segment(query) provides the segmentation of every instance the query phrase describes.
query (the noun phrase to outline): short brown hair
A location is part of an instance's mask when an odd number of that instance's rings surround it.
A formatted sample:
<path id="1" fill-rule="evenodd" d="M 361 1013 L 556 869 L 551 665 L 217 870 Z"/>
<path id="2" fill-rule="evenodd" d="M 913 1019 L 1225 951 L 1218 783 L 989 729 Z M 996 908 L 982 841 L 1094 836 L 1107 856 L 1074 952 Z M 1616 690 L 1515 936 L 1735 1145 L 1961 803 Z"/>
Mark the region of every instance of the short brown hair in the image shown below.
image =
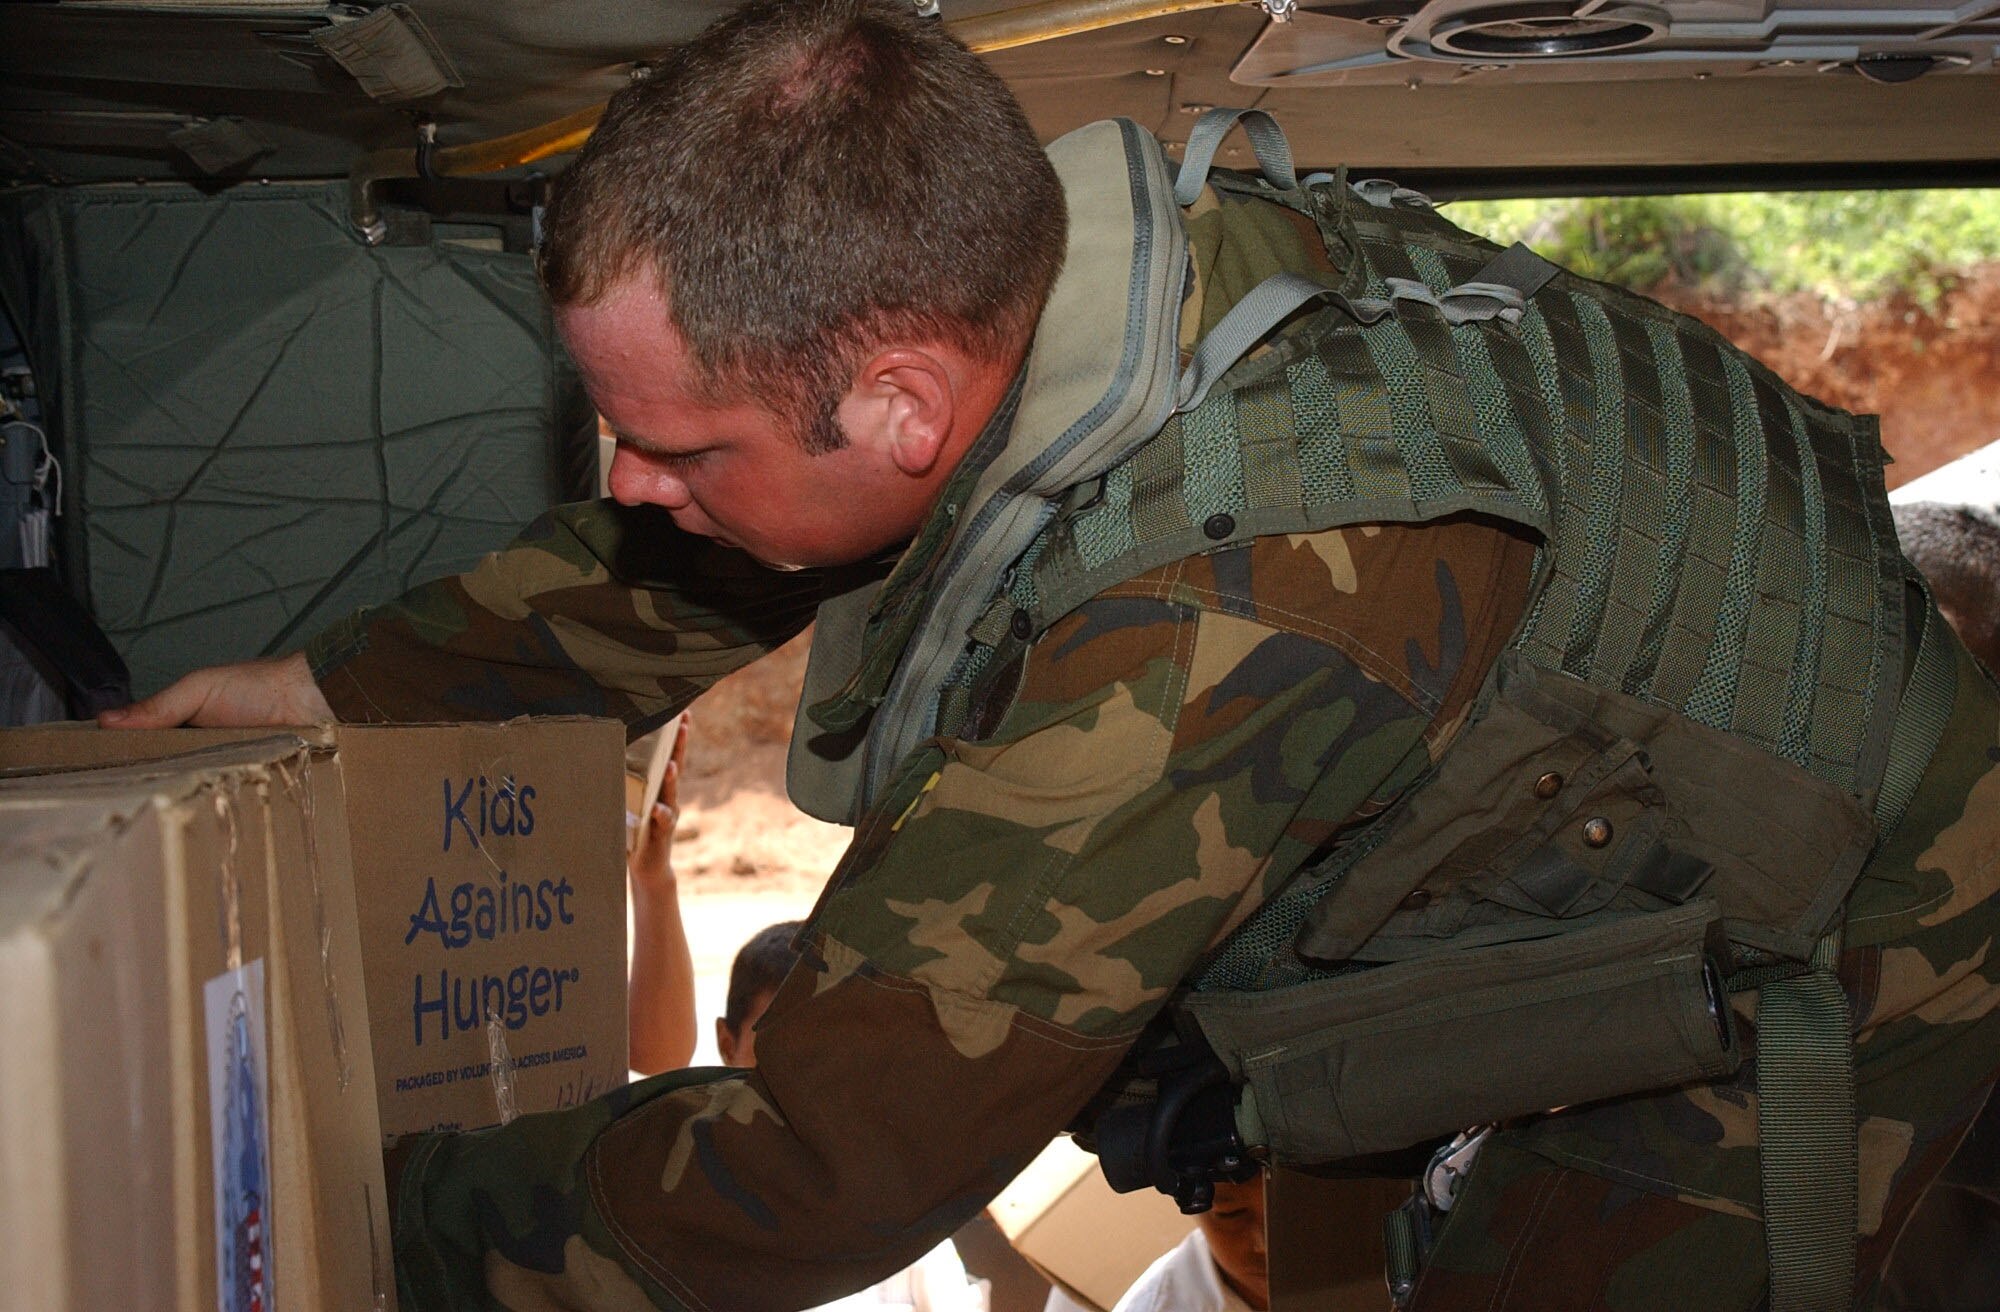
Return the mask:
<path id="1" fill-rule="evenodd" d="M 1061 187 L 1012 93 L 981 60 L 906 0 L 753 0 L 666 56 L 647 77 L 613 97 L 605 118 L 555 192 L 547 217 L 541 276 L 557 305 L 587 304 L 650 264 L 712 399 L 753 399 L 793 422 L 807 450 L 831 450 L 844 442 L 833 415 L 868 350 L 893 340 L 938 341 L 992 359 L 1026 341 L 1061 266 L 1067 226 Z"/>
<path id="2" fill-rule="evenodd" d="M 794 942 L 804 922 L 795 920 L 774 923 L 759 931 L 742 945 L 732 961 L 723 1020 L 729 1031 L 741 1039 L 744 1025 L 754 1005 L 761 996 L 775 993 L 799 958 Z"/>

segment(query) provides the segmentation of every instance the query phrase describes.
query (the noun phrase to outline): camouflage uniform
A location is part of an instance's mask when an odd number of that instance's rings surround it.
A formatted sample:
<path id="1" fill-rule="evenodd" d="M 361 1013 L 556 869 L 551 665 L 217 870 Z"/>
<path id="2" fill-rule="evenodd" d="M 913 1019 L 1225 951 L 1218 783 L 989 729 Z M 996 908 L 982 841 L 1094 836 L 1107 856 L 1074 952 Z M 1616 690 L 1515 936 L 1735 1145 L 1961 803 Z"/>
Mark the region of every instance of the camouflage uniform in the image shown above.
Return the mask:
<path id="1" fill-rule="evenodd" d="M 811 1305 L 899 1270 L 973 1215 L 1091 1096 L 1188 970 L 1341 830 L 1378 814 L 1447 749 L 1527 602 L 1533 544 L 1491 521 L 1463 518 L 1269 537 L 1170 563 L 1109 588 L 1056 622 L 1016 664 L 987 672 L 963 737 L 929 741 L 905 760 L 858 830 L 804 936 L 805 955 L 761 1023 L 755 1072 L 674 1072 L 584 1106 L 476 1134 L 423 1138 L 400 1152 L 396 1253 L 406 1307 L 786 1309 Z M 308 649 L 326 697 L 344 719 L 495 718 L 527 713 L 614 714 L 640 732 L 807 624 L 817 603 L 871 569 L 887 572 L 862 669 L 894 663 L 969 480 L 959 477 L 903 557 L 842 572 L 775 573 L 675 529 L 663 513 L 597 504 L 559 509 L 476 570 L 335 626 Z M 1494 1141 L 1468 1183 L 1419 1293 L 1419 1307 L 1747 1307 L 1762 1295 L 1753 1079 L 1553 1115 Z M 1950 733 L 1907 816 L 1855 893 L 1845 971 L 1860 1019 L 1864 1229 L 1887 1237 L 1955 1143 L 1990 1077 L 1996 965 L 1987 965 L 2000 839 L 2000 713 L 1986 683 L 1965 667 Z M 1331 269 L 1311 224 L 1269 206 L 1207 195 L 1189 218 L 1198 292 L 1184 315 L 1186 341 L 1275 268 Z M 1879 1245 L 1863 1252 L 1864 1282 L 1880 1265 Z"/>
<path id="2" fill-rule="evenodd" d="M 1487 1145 L 1429 1260 L 1415 1305 L 1422 1309 L 1480 1308 L 1646 1310 L 1685 1307 L 1728 1309 L 1759 1307 L 1767 1279 L 1756 1146 L 1755 991 L 1732 997 L 1753 1054 L 1733 1080 L 1564 1112 L 1502 1133 Z M 1860 1161 L 1857 1304 L 1865 1306 L 1902 1225 L 1978 1114 L 1993 1075 L 2000 1035 L 2000 963 L 1991 960 L 2000 907 L 2000 701 L 1984 671 L 1958 650 L 1956 710 L 1908 813 L 1879 847 L 1850 898 L 1840 973 L 1855 1024 Z"/>

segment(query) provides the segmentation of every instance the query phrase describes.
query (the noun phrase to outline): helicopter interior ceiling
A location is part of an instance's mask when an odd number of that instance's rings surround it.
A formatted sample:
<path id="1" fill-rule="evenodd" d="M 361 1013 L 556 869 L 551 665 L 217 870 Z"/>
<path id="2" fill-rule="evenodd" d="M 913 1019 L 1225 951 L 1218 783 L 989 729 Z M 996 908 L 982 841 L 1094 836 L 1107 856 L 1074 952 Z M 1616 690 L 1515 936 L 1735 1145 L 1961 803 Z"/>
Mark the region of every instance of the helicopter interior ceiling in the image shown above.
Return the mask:
<path id="1" fill-rule="evenodd" d="M 1766 185 L 1990 184 L 2000 180 L 1999 0 L 1931 5 L 1789 0 L 1428 0 L 1161 0 L 1149 18 L 1077 31 L 1116 0 L 939 0 L 944 22 L 956 24 L 1063 6 L 1062 35 L 990 53 L 1046 138 L 1105 115 L 1126 115 L 1174 143 L 1209 105 L 1255 105 L 1278 115 L 1303 162 L 1320 167 L 1345 162 L 1454 192 Z M 187 145 L 235 148 L 242 176 L 339 178 L 361 152 L 410 147 L 422 130 L 447 147 L 519 132 L 604 100 L 642 64 L 728 8 L 726 0 L 568 0 L 557 21 L 542 0 L 410 0 L 390 6 L 215 0 L 196 9 L 162 0 L 0 0 L 0 178 L 70 182 L 204 178 Z M 441 70 L 424 94 L 381 95 L 338 63 L 337 28 L 382 16 L 392 8 Z"/>

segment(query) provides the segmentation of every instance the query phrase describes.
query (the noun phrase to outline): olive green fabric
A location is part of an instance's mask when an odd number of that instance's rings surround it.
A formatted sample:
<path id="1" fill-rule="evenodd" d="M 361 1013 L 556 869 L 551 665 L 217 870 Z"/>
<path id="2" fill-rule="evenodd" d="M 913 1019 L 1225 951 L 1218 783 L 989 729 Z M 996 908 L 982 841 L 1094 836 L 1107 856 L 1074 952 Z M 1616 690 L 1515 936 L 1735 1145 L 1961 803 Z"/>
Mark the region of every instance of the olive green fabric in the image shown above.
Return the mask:
<path id="1" fill-rule="evenodd" d="M 1841 934 L 1838 927 L 1816 945 L 1809 972 L 1762 986 L 1758 1022 L 1761 1047 L 1757 1073 L 1761 1184 L 1772 1273 L 1771 1312 L 1844 1307 L 1855 1282 L 1857 1259 L 1851 1236 L 1859 1185 L 1858 1146 L 1854 1129 L 1855 1078 L 1849 1000 L 1837 976 Z M 1937 747 L 1957 701 L 1951 647 L 1942 617 L 1925 596 L 1917 616 L 1922 631 L 1901 696 L 1885 780 L 1876 800 L 1876 815 L 1884 831 L 1893 830 L 1901 820 Z"/>
<path id="2" fill-rule="evenodd" d="M 1824 939 L 1808 972 L 1763 986 L 1759 1006 L 1758 1123 L 1761 1188 L 1771 1269 L 1771 1312 L 1836 1312 L 1850 1305 L 1856 1266 L 1855 1233 L 1859 1166 L 1855 1122 L 1854 1067 L 1849 1006 L 1838 977 L 1839 933 Z"/>
<path id="3" fill-rule="evenodd" d="M 526 255 L 459 244 L 460 231 L 436 229 L 424 243 L 368 249 L 350 234 L 340 187 L 275 185 L 209 195 L 181 186 L 17 190 L 0 200 L 0 227 L 21 239 L 12 295 L 36 306 L 30 344 L 65 478 L 64 558 L 75 586 L 128 663 L 141 694 L 201 664 L 287 650 L 353 607 L 438 573 L 467 568 L 545 508 L 588 491 L 595 419 L 553 334 L 551 319 Z"/>
<path id="4" fill-rule="evenodd" d="M 1393 313 L 1364 323 L 1337 308 L 1319 312 L 1226 374 L 1206 399 L 1103 480 L 1099 497 L 1052 527 L 1011 591 L 1040 628 L 1113 580 L 1231 540 L 1369 521 L 1426 521 L 1471 510 L 1536 528 L 1548 542 L 1538 600 L 1515 645 L 1528 661 L 1649 702 L 1735 736 L 1858 796 L 1872 797 L 1881 777 L 1903 638 L 1903 567 L 1888 512 L 1875 422 L 1806 399 L 1701 323 L 1617 288 L 1561 273 L 1530 298 L 1518 324 L 1499 316 L 1455 323 L 1442 304 L 1494 260 L 1500 249 L 1453 226 L 1413 193 L 1361 191 L 1334 179 L 1281 193 L 1255 178 L 1216 176 L 1222 203 L 1274 200 L 1315 223 L 1340 269 L 1329 285 L 1393 305 Z M 1163 507 L 1147 490 L 1185 482 L 1185 501 Z"/>
<path id="5" fill-rule="evenodd" d="M 1684 906 L 1528 940 L 1441 953 L 1272 992 L 1193 993 L 1185 1004 L 1234 1078 L 1246 1085 L 1237 1115 L 1247 1134 L 1283 1161 L 1309 1164 L 1389 1152 L 1470 1126 L 1653 1088 L 1715 1078 L 1734 1071 L 1738 1055 L 1715 964 L 1726 954 L 1716 903 L 1703 899 Z"/>
<path id="6" fill-rule="evenodd" d="M 1803 961 L 1833 920 L 1876 838 L 1873 822 L 1853 797 L 1739 740 L 1632 697 L 1528 664 L 1513 652 L 1498 665 L 1492 696 L 1428 785 L 1412 793 L 1375 848 L 1346 869 L 1341 898 L 1315 906 L 1299 939 L 1298 952 L 1310 958 L 1390 960 L 1438 951 L 1451 941 L 1496 941 L 1543 932 L 1551 920 L 1649 912 L 1686 901 L 1698 891 L 1719 901 L 1732 942 Z M 1786 806 L 1774 813 L 1773 795 L 1785 796 Z M 1421 889 L 1422 906 L 1405 905 Z"/>
<path id="7" fill-rule="evenodd" d="M 1018 559 L 1075 485 L 1102 473 L 1156 433 L 1172 411 L 1179 336 L 1177 314 L 1187 270 L 1186 243 L 1160 144 L 1129 121 L 1108 120 L 1080 130 L 1049 146 L 1049 158 L 1064 188 L 1069 222 L 1064 264 L 1021 374 L 952 479 L 953 515 L 917 554 L 932 574 L 923 610 L 913 609 L 908 588 L 841 600 L 815 635 L 806 705 L 838 689 L 838 706 L 800 715 L 787 768 L 788 791 L 800 808 L 830 822 L 853 823 L 874 803 L 892 770 L 937 724 L 939 690 L 963 653 L 966 633 L 992 596 L 992 580 Z M 860 638 L 868 627 L 904 630 L 895 662 L 862 666 Z"/>
<path id="8" fill-rule="evenodd" d="M 1528 527 L 1544 542 L 1535 603 L 1513 642 L 1517 685 L 1540 669 L 1539 709 L 1470 737 L 1489 746 L 1455 758 L 1452 787 L 1426 804 L 1423 788 L 1252 917 L 1201 976 L 1200 989 L 1280 986 L 1313 975 L 1290 942 L 1308 913 L 1319 916 L 1308 952 L 1324 962 L 1442 950 L 1467 932 L 1491 941 L 1538 932 L 1533 923 L 1685 901 L 1718 865 L 1731 937 L 1742 949 L 1802 961 L 1832 921 L 1875 836 L 1867 810 L 1882 777 L 1904 658 L 1904 569 L 1887 512 L 1875 424 L 1802 397 L 1703 325 L 1625 292 L 1563 273 L 1538 283 L 1520 312 L 1465 319 L 1444 309 L 1495 262 L 1499 248 L 1454 228 L 1413 192 L 1327 180 L 1281 192 L 1258 179 L 1219 173 L 1189 227 L 1254 212 L 1266 223 L 1310 223 L 1334 266 L 1315 275 L 1326 286 L 1394 308 L 1379 319 L 1332 308 L 1301 316 L 1135 454 L 1078 492 L 1022 560 L 956 676 L 964 684 L 1011 662 L 1051 621 L 1121 577 L 1230 542 L 1372 520 L 1431 521 L 1468 510 Z M 1540 751 L 1539 773 L 1570 781 L 1550 800 L 1519 791 L 1518 771 Z M 1752 804 L 1785 795 L 1797 824 L 1767 824 Z M 1609 826 L 1603 842 L 1587 842 L 1577 827 L 1589 819 Z M 1200 326 L 1210 328 L 1229 307 L 1210 297 Z M 1395 919 L 1406 897 L 1433 899 Z M 1508 703 L 1487 691 L 1479 715 Z"/>
<path id="9" fill-rule="evenodd" d="M 1765 992 L 1755 989 L 1730 995 L 1746 1048 L 1744 1065 L 1729 1079 L 1580 1107 L 1513 1123 L 1489 1140 L 1435 1241 L 1413 1306 L 1415 1312 L 1543 1312 L 1551 1308 L 1641 1312 L 1752 1312 L 1772 1306 L 1763 1175 Z M 1865 1307 L 1907 1220 L 1988 1099 L 2000 1040 L 2000 867 L 1990 858 L 2000 842 L 2000 690 L 1947 633 L 1949 716 L 1906 812 L 1872 856 L 1849 899 L 1837 970 L 1854 1048 L 1857 1179 L 1853 1285 L 1824 1293 L 1833 1307 Z"/>
<path id="10" fill-rule="evenodd" d="M 1736 1069 L 1722 979 L 1739 967 L 1811 956 L 1876 842 L 1875 802 L 1895 810 L 1930 753 L 1905 730 L 1888 795 L 1881 793 L 1906 666 L 1905 565 L 1890 523 L 1874 424 L 1801 397 L 1702 325 L 1621 290 L 1542 270 L 1518 298 L 1483 295 L 1497 249 L 1454 228 L 1413 192 L 1349 186 L 1342 174 L 1310 186 L 1222 176 L 1213 201 L 1274 201 L 1311 221 L 1323 238 L 1338 306 L 1305 316 L 1068 503 L 976 627 L 961 681 L 1012 662 L 1049 623 L 1125 577 L 1224 544 L 1372 521 L 1428 522 L 1471 511 L 1520 524 L 1543 541 L 1530 609 L 1460 739 L 1424 783 L 1236 931 L 1180 1004 L 1245 1090 L 1236 1113 L 1244 1137 L 1282 1163 L 1324 1162 L 1389 1151 L 1465 1126 L 1712 1080 Z M 1789 1312 L 1852 1285 L 1856 1162 L 1846 1010 L 1830 973 L 1772 980 L 1765 1133 L 1773 1294 Z M 1921 695 L 1905 723 L 1942 719 Z M 1450 312 L 1477 292 L 1482 314 Z M 1800 1190 L 1817 1170 L 1831 1188 Z"/>

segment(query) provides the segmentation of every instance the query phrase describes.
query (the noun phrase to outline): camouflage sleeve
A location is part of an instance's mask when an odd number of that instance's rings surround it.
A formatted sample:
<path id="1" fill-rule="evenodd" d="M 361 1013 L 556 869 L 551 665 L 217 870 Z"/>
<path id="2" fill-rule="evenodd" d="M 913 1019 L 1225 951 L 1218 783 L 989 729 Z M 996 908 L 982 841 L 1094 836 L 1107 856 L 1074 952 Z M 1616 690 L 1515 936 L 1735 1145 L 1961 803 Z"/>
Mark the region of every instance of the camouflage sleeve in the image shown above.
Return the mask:
<path id="1" fill-rule="evenodd" d="M 906 1265 L 976 1212 L 1081 1108 L 1187 969 L 1344 824 L 1376 811 L 1425 765 L 1461 715 L 1525 595 L 1528 554 L 1495 530 L 1470 524 L 1433 530 L 1379 529 L 1271 540 L 1173 565 L 1103 594 L 1049 630 L 1013 675 L 990 734 L 935 743 L 914 754 L 858 835 L 804 937 L 805 952 L 758 1029 L 758 1069 L 720 1080 L 685 1074 L 636 1086 L 613 1100 L 480 1136 L 424 1141 L 400 1183 L 396 1247 L 410 1307 L 573 1308 L 799 1309 L 864 1286 Z"/>
<path id="2" fill-rule="evenodd" d="M 617 717 L 639 732 L 682 707 L 714 681 L 784 642 L 807 626 L 830 578 L 820 571 L 779 572 L 760 566 L 742 553 L 677 529 L 662 510 L 598 501 L 558 507 L 468 573 L 424 584 L 387 605 L 355 613 L 318 634 L 305 647 L 311 667 L 336 715 L 344 721 L 424 721 L 564 714 Z"/>

